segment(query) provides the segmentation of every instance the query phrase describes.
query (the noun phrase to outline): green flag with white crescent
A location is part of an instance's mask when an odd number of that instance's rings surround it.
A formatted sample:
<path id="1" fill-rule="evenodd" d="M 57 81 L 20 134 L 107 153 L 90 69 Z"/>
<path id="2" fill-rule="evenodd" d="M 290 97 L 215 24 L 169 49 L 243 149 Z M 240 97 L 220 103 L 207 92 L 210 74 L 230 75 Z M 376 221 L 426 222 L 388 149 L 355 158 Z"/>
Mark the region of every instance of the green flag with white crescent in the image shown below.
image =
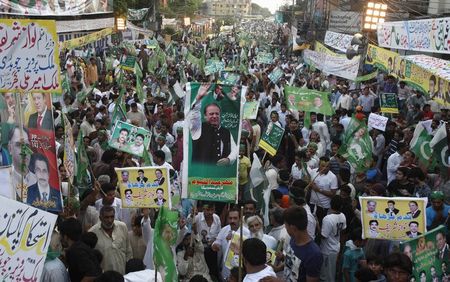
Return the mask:
<path id="1" fill-rule="evenodd" d="M 448 159 L 449 158 L 449 154 L 447 136 L 446 124 L 442 123 L 436 132 L 434 136 L 430 142 L 430 147 L 432 148 L 433 152 L 433 158 L 435 158 L 437 163 L 441 169 L 441 172 L 446 173 L 447 173 L 448 168 L 450 167 Z"/>
<path id="2" fill-rule="evenodd" d="M 413 136 L 410 143 L 410 147 L 412 151 L 419 159 L 423 164 L 428 164 L 430 159 L 432 156 L 432 150 L 430 144 L 431 139 L 432 141 L 432 136 L 429 134 L 425 128 L 422 123 L 418 123 L 415 129 Z"/>

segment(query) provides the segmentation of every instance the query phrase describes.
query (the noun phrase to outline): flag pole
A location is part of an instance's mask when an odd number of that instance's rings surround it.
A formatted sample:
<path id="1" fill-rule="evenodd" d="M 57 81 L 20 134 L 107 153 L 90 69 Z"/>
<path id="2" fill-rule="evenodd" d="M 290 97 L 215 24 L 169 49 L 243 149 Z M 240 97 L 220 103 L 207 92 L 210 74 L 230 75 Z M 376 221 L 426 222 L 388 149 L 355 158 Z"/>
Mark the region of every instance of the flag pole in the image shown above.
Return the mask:
<path id="1" fill-rule="evenodd" d="M 240 233 L 239 256 L 239 272 L 238 281 L 241 282 L 243 277 L 243 269 L 242 260 L 243 234 L 243 220 L 244 208 L 245 207 L 241 206 L 240 213 Z"/>

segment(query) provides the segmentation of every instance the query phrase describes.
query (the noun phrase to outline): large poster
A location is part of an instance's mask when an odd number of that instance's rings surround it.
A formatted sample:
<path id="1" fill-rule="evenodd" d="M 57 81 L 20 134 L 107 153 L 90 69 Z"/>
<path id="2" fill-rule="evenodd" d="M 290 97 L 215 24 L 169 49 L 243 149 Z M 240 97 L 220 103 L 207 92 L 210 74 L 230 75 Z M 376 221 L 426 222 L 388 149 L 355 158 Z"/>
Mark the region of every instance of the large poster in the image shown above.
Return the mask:
<path id="1" fill-rule="evenodd" d="M 327 29 L 324 40 L 324 44 L 342 52 L 346 52 L 347 48 L 351 46 L 351 42 L 353 38 L 353 36 L 347 34 L 335 32 L 328 30 Z"/>
<path id="2" fill-rule="evenodd" d="M 112 134 L 109 144 L 112 148 L 126 152 L 139 157 L 143 157 L 143 152 L 148 149 L 150 143 L 151 135 L 149 131 L 141 127 L 137 127 L 131 124 L 118 120 L 115 125 Z"/>
<path id="3" fill-rule="evenodd" d="M 320 113 L 331 116 L 334 112 L 328 98 L 328 93 L 319 91 L 301 88 L 289 86 L 285 86 L 286 103 L 289 110 L 294 111 L 300 111 Z"/>
<path id="4" fill-rule="evenodd" d="M 332 31 L 353 34 L 361 32 L 362 24 L 362 16 L 360 12 L 355 12 L 336 10 L 332 10 L 330 14 L 329 29 Z"/>
<path id="5" fill-rule="evenodd" d="M 402 252 L 410 258 L 414 265 L 412 275 L 416 280 L 414 281 L 449 281 L 450 277 L 450 271 L 448 268 L 450 247 L 446 243 L 446 236 L 447 230 L 445 226 L 440 226 L 427 233 L 409 241 L 402 242 L 400 246 Z"/>
<path id="6" fill-rule="evenodd" d="M 285 129 L 281 127 L 274 123 L 269 123 L 268 127 L 267 128 L 262 136 L 259 145 L 260 149 L 261 148 L 271 155 L 272 156 L 274 156 L 278 150 L 280 144 L 284 134 Z"/>
<path id="7" fill-rule="evenodd" d="M 189 198 L 193 199 L 232 202 L 236 200 L 237 185 L 237 160 L 239 153 L 238 146 L 240 138 L 241 117 L 243 109 L 245 88 L 239 86 L 212 84 L 191 83 L 186 85 L 187 89 L 185 108 L 186 124 L 184 128 L 184 151 L 183 174 L 183 187 L 187 187 Z"/>
<path id="8" fill-rule="evenodd" d="M 382 47 L 407 50 L 422 52 L 439 53 L 450 54 L 450 35 L 448 31 L 450 28 L 450 17 L 446 17 L 444 18 L 439 18 L 419 20 L 392 22 L 385 22 L 377 25 L 377 32 L 378 44 Z"/>
<path id="9" fill-rule="evenodd" d="M 40 281 L 51 237 L 57 217 L 57 215 L 53 214 L 34 208 L 13 200 L 0 196 L 0 205 L 2 208 L 0 212 L 0 231 L 0 254 L 1 276 L 2 281 Z"/>
<path id="10" fill-rule="evenodd" d="M 14 20 L 4 19 L 0 19 L 0 62 L 2 62 L 0 68 L 0 92 L 16 91 L 37 92 L 61 92 L 61 87 L 59 81 L 59 59 L 58 40 L 56 34 L 56 26 L 55 21 L 47 20 L 34 20 L 18 19 Z"/>
<path id="11" fill-rule="evenodd" d="M 397 197 L 392 198 L 386 197 L 360 197 L 361 215 L 363 230 L 363 238 L 398 240 L 407 240 L 418 237 L 426 232 L 426 210 L 427 198 L 419 198 Z"/>
<path id="12" fill-rule="evenodd" d="M 62 16 L 68 15 L 68 16 L 97 13 L 112 13 L 113 9 L 113 0 L 59 0 L 39 1 L 41 0 L 29 1 L 21 1 L 17 0 L 13 1 L 7 0 L 0 0 L 0 13 L 27 15 L 36 15 L 49 16 L 53 15 Z"/>
<path id="13" fill-rule="evenodd" d="M 119 180 L 118 184 L 120 189 L 122 203 L 122 207 L 127 208 L 143 208 L 145 207 L 158 208 L 162 206 L 172 208 L 171 199 L 172 196 L 170 186 L 170 179 L 168 169 L 164 167 L 130 167 L 126 168 L 115 168 L 116 173 Z"/>

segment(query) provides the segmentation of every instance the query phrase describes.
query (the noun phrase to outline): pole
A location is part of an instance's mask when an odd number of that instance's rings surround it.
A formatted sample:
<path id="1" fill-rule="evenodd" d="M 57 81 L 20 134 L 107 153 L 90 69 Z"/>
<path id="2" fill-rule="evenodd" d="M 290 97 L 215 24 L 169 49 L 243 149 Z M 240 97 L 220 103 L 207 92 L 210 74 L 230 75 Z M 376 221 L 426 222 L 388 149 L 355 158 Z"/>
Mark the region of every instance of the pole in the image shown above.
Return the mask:
<path id="1" fill-rule="evenodd" d="M 241 206 L 240 213 L 240 232 L 239 255 L 239 276 L 238 281 L 241 282 L 243 277 L 242 278 L 243 274 L 242 256 L 243 238 L 243 214 L 244 208 L 245 207 Z"/>

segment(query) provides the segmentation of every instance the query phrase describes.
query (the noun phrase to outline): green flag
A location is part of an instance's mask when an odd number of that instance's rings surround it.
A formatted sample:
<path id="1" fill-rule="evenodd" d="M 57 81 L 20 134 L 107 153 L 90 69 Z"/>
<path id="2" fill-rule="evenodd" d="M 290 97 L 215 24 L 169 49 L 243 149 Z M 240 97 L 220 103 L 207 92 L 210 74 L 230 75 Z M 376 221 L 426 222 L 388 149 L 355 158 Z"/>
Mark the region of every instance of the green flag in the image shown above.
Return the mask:
<path id="1" fill-rule="evenodd" d="M 70 80 L 68 77 L 67 72 L 64 72 L 61 85 L 63 90 L 63 93 L 67 93 L 69 94 L 71 93 Z"/>
<path id="2" fill-rule="evenodd" d="M 178 213 L 177 211 L 171 211 L 165 207 L 161 207 L 155 226 L 153 245 L 154 250 L 153 255 L 156 270 L 163 270 L 164 280 L 166 282 L 178 282 L 178 276 L 171 248 L 177 241 Z"/>
<path id="3" fill-rule="evenodd" d="M 141 79 L 140 80 L 137 76 L 136 81 L 136 92 L 138 96 L 140 102 L 143 103 L 145 101 L 146 97 L 146 96 L 143 90 Z"/>
<path id="4" fill-rule="evenodd" d="M 416 127 L 412 138 L 410 144 L 410 148 L 423 164 L 428 164 L 430 159 L 432 156 L 432 150 L 430 146 L 430 142 L 432 138 L 432 137 L 427 131 L 424 127 L 422 123 L 418 123 Z"/>
<path id="5" fill-rule="evenodd" d="M 156 55 L 154 54 L 149 58 L 147 66 L 149 72 L 153 74 L 154 74 L 158 64 L 158 60 Z"/>
<path id="6" fill-rule="evenodd" d="M 86 150 L 85 146 L 83 142 L 83 133 L 79 132 L 77 141 L 77 145 L 76 166 L 76 177 L 75 177 L 77 185 L 79 188 L 79 190 L 84 190 L 79 187 L 87 187 L 87 181 L 89 177 L 87 171 L 89 163 L 89 159 Z M 80 194 L 82 194 L 82 191 L 79 191 Z"/>
<path id="7" fill-rule="evenodd" d="M 114 126 L 115 126 L 115 124 L 118 120 L 125 121 L 127 120 L 126 113 L 126 108 L 124 100 L 124 93 L 125 89 L 121 89 L 121 91 L 118 98 L 117 98 L 113 113 L 111 121 L 111 125 Z"/>
<path id="8" fill-rule="evenodd" d="M 360 120 L 353 117 L 350 122 L 344 134 L 342 146 L 340 147 L 339 152 L 354 168 L 357 173 L 363 172 L 369 168 L 372 160 L 373 144 L 372 140 L 369 135 L 367 126 L 364 120 Z"/>
<path id="9" fill-rule="evenodd" d="M 143 153 L 143 157 L 144 165 L 147 166 L 152 166 L 153 164 L 152 156 L 151 155 L 147 149 L 144 149 Z"/>
<path id="10" fill-rule="evenodd" d="M 286 86 L 284 89 L 285 92 L 286 102 L 289 110 L 293 111 L 297 110 L 298 111 L 312 112 L 319 113 L 330 116 L 334 114 L 334 110 L 332 107 L 328 98 L 328 93 L 319 91 L 301 88 L 296 87 Z"/>
<path id="11" fill-rule="evenodd" d="M 433 154 L 433 158 L 435 159 L 441 170 L 441 172 L 447 173 L 448 167 L 449 167 L 449 163 L 448 159 L 449 155 L 448 147 L 447 134 L 446 126 L 444 123 L 440 125 L 434 136 L 430 142 L 430 147 L 432 148 Z"/>
<path id="12" fill-rule="evenodd" d="M 140 66 L 137 62 L 135 62 L 134 71 L 137 80 L 141 80 L 143 78 L 143 74 Z"/>

